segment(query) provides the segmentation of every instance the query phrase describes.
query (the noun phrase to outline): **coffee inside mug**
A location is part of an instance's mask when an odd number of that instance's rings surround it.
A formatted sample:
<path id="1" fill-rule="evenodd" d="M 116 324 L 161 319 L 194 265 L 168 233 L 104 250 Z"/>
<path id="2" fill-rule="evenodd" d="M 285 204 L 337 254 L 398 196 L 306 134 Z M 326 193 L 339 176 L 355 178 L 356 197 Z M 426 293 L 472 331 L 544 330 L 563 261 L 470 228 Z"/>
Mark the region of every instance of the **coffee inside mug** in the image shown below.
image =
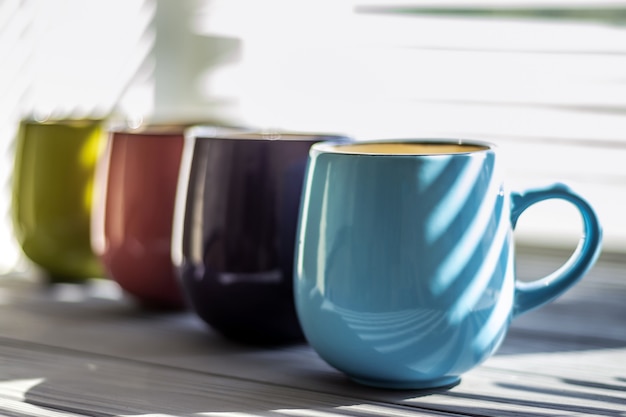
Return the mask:
<path id="1" fill-rule="evenodd" d="M 489 149 L 489 146 L 469 143 L 424 142 L 409 142 L 392 141 L 388 142 L 375 142 L 369 143 L 365 142 L 348 144 L 334 145 L 328 145 L 328 150 L 340 153 L 378 155 L 438 155 L 466 153 L 481 151 Z"/>

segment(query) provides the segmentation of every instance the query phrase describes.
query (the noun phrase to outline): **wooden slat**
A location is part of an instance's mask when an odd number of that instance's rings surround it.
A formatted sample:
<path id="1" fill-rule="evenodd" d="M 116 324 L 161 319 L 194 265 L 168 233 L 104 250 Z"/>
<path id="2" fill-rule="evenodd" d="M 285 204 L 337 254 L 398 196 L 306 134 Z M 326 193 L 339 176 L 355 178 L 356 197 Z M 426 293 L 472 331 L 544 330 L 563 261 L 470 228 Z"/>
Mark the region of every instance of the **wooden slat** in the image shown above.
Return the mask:
<path id="1" fill-rule="evenodd" d="M 60 348 L 52 348 L 26 342 L 14 342 L 4 339 L 0 345 L 0 355 L 4 360 L 2 373 L 4 382 L 0 384 L 0 398 L 15 399 L 15 388 L 12 381 L 19 387 L 21 381 L 34 381 L 22 394 L 25 403 L 42 407 L 89 415 L 125 415 L 160 414 L 181 416 L 202 413 L 241 413 L 255 415 L 266 415 L 277 410 L 316 410 L 320 412 L 331 412 L 338 408 L 343 408 L 342 414 L 357 415 L 345 410 L 364 402 L 362 398 L 290 387 L 285 385 L 255 382 L 252 378 L 227 377 L 210 373 L 97 355 Z M 404 407 L 407 415 L 422 416 L 438 414 L 410 407 Z M 393 411 L 394 405 L 380 404 L 370 401 L 374 405 Z M 0 409 L 10 410 L 16 405 L 9 402 L 8 407 L 0 400 Z"/>
<path id="2" fill-rule="evenodd" d="M 115 287 L 104 281 L 80 288 L 70 297 L 32 280 L 17 277 L 0 279 L 0 412 L 10 415 L 140 415 L 144 414 L 241 416 L 246 415 L 290 416 L 449 415 L 509 416 L 518 415 L 592 415 L 619 416 L 626 407 L 626 295 L 625 264 L 620 257 L 606 255 L 580 284 L 560 299 L 515 321 L 500 351 L 483 365 L 467 373 L 455 388 L 427 392 L 377 390 L 355 384 L 323 362 L 307 345 L 263 349 L 231 343 L 216 335 L 191 313 L 161 314 L 139 310 L 127 299 L 114 299 Z M 565 254 L 521 248 L 519 258 L 525 276 L 532 277 L 548 271 L 561 262 Z M 95 291 L 97 287 L 108 288 L 108 293 Z"/>
<path id="3" fill-rule="evenodd" d="M 313 388 L 310 382 L 301 388 L 277 383 L 260 383 L 251 378 L 226 377 L 210 373 L 121 359 L 57 348 L 46 348 L 26 342 L 5 341 L 0 344 L 0 356 L 4 359 L 0 389 L 0 398 L 14 402 L 0 401 L 0 409 L 9 410 L 16 407 L 16 387 L 27 387 L 21 394 L 24 402 L 31 405 L 87 415 L 120 415 L 155 414 L 188 415 L 200 413 L 236 412 L 256 415 L 278 410 L 313 410 L 344 415 L 359 415 L 365 409 L 378 409 L 378 416 L 384 410 L 392 415 L 433 415 L 437 413 L 498 416 L 515 415 L 618 415 L 626 404 L 626 382 L 621 376 L 623 371 L 606 365 L 626 362 L 626 353 L 623 349 L 580 355 L 553 355 L 542 360 L 537 355 L 529 361 L 516 359 L 506 361 L 495 368 L 489 365 L 468 374 L 457 387 L 424 393 L 375 390 L 357 386 L 336 375 L 330 375 L 322 379 L 323 384 Z M 603 364 L 590 379 L 582 367 L 563 376 L 563 369 L 572 365 L 572 361 L 585 360 L 595 365 Z M 561 376 L 543 376 L 546 366 L 561 372 Z M 544 368 L 538 374 L 527 365 L 534 362 Z M 303 372 L 302 377 L 316 377 Z"/>

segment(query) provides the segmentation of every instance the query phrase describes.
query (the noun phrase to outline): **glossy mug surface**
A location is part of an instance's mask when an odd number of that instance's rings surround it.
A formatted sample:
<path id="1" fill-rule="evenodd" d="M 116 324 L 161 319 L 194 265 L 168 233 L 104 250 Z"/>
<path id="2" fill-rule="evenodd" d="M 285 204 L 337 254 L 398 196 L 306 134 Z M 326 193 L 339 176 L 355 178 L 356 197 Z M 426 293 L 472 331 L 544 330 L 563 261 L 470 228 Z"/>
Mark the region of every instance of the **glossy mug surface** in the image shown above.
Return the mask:
<path id="1" fill-rule="evenodd" d="M 293 298 L 293 258 L 297 221 L 304 173 L 310 146 L 332 136 L 284 133 L 250 133 L 216 137 L 199 128 L 189 132 L 186 140 L 177 201 L 175 235 L 173 251 L 183 287 L 191 306 L 204 321 L 224 336 L 239 342 L 255 344 L 278 344 L 302 341 L 303 337 L 296 315 Z"/>
<path id="2" fill-rule="evenodd" d="M 98 120 L 60 120 L 44 122 L 26 120 L 21 123 L 16 143 L 12 196 L 12 216 L 15 236 L 26 256 L 46 272 L 51 282 L 80 282 L 87 278 L 101 277 L 104 271 L 90 244 L 90 228 L 92 209 L 92 192 L 95 168 L 105 137 L 103 122 Z"/>
<path id="3" fill-rule="evenodd" d="M 98 163 L 95 187 L 95 198 L 97 203 L 93 213 L 92 244 L 107 272 L 107 276 L 117 282 L 123 290 L 145 307 L 161 309 L 182 309 L 185 305 L 184 300 L 171 259 L 171 245 L 174 205 L 184 138 L 184 126 L 148 126 L 137 129 L 110 130 L 104 155 Z"/>
<path id="4" fill-rule="evenodd" d="M 494 353 L 504 338 L 510 322 L 519 315 L 552 300 L 580 279 L 596 260 L 601 246 L 601 229 L 594 211 L 588 202 L 562 184 L 510 193 L 503 185 L 496 148 L 488 144 L 461 144 L 457 141 L 428 143 L 404 141 L 347 145 L 328 143 L 314 145 L 311 151 L 305 183 L 296 250 L 294 290 L 298 315 L 308 342 L 324 360 L 356 381 L 368 385 L 390 388 L 431 388 L 455 384 L 462 374 L 481 363 Z M 567 200 L 582 214 L 584 228 L 578 249 L 567 264 L 552 275 L 530 283 L 515 281 L 513 230 L 520 214 L 532 204 L 552 198 Z"/>

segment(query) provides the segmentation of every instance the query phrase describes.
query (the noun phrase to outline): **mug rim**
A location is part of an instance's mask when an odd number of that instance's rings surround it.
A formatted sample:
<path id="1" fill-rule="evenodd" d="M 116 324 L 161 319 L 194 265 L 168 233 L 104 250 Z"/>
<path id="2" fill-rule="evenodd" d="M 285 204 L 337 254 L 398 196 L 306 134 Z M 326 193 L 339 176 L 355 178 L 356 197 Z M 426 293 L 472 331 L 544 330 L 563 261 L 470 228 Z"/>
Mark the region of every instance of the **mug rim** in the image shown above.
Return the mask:
<path id="1" fill-rule="evenodd" d="M 191 138 L 198 139 L 236 140 L 241 141 L 249 141 L 272 142 L 276 141 L 293 142 L 309 142 L 316 143 L 326 141 L 331 141 L 339 143 L 344 143 L 350 139 L 349 136 L 339 133 L 317 132 L 312 132 L 292 130 L 272 130 L 222 129 L 218 127 L 206 126 L 195 126 L 187 130 L 186 136 Z"/>
<path id="2" fill-rule="evenodd" d="M 496 145 L 490 142 L 472 139 L 454 138 L 425 138 L 374 139 L 358 140 L 349 143 L 338 141 L 324 141 L 313 145 L 311 149 L 311 153 L 353 156 L 388 157 L 430 157 L 477 154 L 496 150 Z M 364 144 L 410 144 L 441 145 L 470 146 L 484 148 L 471 150 L 455 152 L 427 153 L 393 153 L 391 152 L 387 153 L 360 151 L 343 151 L 336 148 L 342 146 L 360 145 Z"/>
<path id="3" fill-rule="evenodd" d="M 154 135 L 154 136 L 163 135 L 186 135 L 187 131 L 201 125 L 206 129 L 226 129 L 232 127 L 215 124 L 179 121 L 144 121 L 135 126 L 127 120 L 113 120 L 108 123 L 107 128 L 107 133 L 116 133 Z"/>
<path id="4" fill-rule="evenodd" d="M 148 125 L 142 125 L 136 128 L 125 126 L 121 126 L 109 127 L 107 130 L 109 134 L 114 135 L 144 136 L 183 136 L 187 126 L 175 124 L 150 124 Z"/>
<path id="5" fill-rule="evenodd" d="M 32 117 L 28 117 L 26 118 L 22 118 L 19 123 L 23 126 L 58 126 L 81 127 L 95 126 L 99 125 L 104 126 L 106 119 L 102 118 L 93 118 L 89 117 L 81 118 L 49 118 L 40 120 Z"/>

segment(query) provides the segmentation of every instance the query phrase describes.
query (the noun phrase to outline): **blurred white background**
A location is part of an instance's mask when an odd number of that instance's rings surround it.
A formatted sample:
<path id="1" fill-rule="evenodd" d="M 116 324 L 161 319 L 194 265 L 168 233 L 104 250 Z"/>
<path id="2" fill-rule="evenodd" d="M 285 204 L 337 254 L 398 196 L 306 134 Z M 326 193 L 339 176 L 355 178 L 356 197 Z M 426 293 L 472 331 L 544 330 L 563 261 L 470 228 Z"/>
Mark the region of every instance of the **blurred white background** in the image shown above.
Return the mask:
<path id="1" fill-rule="evenodd" d="M 258 127 L 347 133 L 359 139 L 405 137 L 450 137 L 477 138 L 497 143 L 507 161 L 507 178 L 511 189 L 560 181 L 570 184 L 596 206 L 605 228 L 605 250 L 626 254 L 626 1 L 482 1 L 435 1 L 406 0 L 391 8 L 391 2 L 358 0 L 0 0 L 0 179 L 3 188 L 0 209 L 0 272 L 18 266 L 21 257 L 12 237 L 9 214 L 13 138 L 20 118 L 29 114 L 58 117 L 109 117 L 151 121 L 210 121 Z M 581 231 L 575 210 L 559 202 L 534 207 L 521 219 L 516 236 L 520 243 L 542 247 L 574 247 Z"/>

